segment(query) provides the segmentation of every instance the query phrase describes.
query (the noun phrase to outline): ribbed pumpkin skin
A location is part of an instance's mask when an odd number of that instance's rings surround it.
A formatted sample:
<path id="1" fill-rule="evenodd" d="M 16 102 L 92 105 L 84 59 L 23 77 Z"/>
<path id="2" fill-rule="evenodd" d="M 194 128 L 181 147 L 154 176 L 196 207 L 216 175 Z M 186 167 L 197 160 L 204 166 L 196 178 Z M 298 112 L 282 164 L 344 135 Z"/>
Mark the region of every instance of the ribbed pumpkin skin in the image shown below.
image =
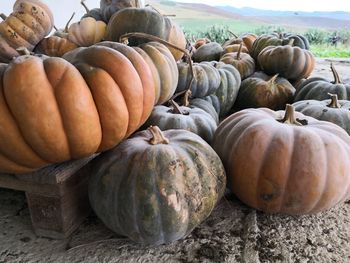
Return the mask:
<path id="1" fill-rule="evenodd" d="M 219 113 L 220 115 L 220 103 L 219 98 L 215 95 L 209 95 L 211 96 L 207 96 L 202 99 L 210 103 L 211 103 L 211 104 L 214 108 L 218 115 Z"/>
<path id="2" fill-rule="evenodd" d="M 14 5 L 12 13 L 0 24 L 0 62 L 8 62 L 15 56 L 19 54 L 15 50 L 20 47 L 24 47 L 31 51 L 45 36 L 49 34 L 53 27 L 54 23 L 52 13 L 46 4 L 38 0 L 17 0 Z"/>
<path id="3" fill-rule="evenodd" d="M 297 47 L 293 47 L 289 45 L 281 46 L 273 47 L 271 46 L 267 47 L 261 51 L 258 57 L 258 61 L 261 68 L 266 74 L 271 75 L 279 74 L 279 76 L 284 77 L 288 79 L 293 81 L 308 77 L 312 72 L 315 66 L 315 59 L 311 52 L 307 50 Z"/>
<path id="4" fill-rule="evenodd" d="M 168 48 L 162 44 L 155 42 L 148 42 L 137 47 L 133 47 L 143 58 L 146 62 L 150 68 L 152 73 L 152 77 L 155 84 L 155 104 L 159 105 L 165 103 L 172 97 L 176 90 L 177 84 L 178 86 L 179 75 L 176 62 L 173 56 L 170 52 Z"/>
<path id="5" fill-rule="evenodd" d="M 171 242 L 185 237 L 206 218 L 207 218 L 224 192 L 226 179 L 223 167 L 219 158 L 209 145 L 198 136 L 190 132 L 182 130 L 170 130 L 163 133 L 171 143 L 165 144 L 152 145 L 148 142 L 152 137 L 149 131 L 143 131 L 136 134 L 131 138 L 123 142 L 112 150 L 102 154 L 92 162 L 93 167 L 90 180 L 89 196 L 92 207 L 100 219 L 111 229 L 117 233 L 128 237 L 134 241 L 148 245 L 158 245 Z"/>
<path id="6" fill-rule="evenodd" d="M 91 17 L 88 17 L 83 19 L 76 23 L 71 24 L 68 30 L 68 39 L 74 43 L 79 46 L 86 47 L 90 46 L 101 41 L 104 37 L 106 32 L 106 29 L 107 25 L 102 21 L 95 21 L 97 20 Z"/>
<path id="7" fill-rule="evenodd" d="M 253 58 L 248 54 L 246 53 L 233 52 L 231 53 L 227 53 L 223 55 L 220 59 L 220 62 L 234 66 L 239 72 L 242 80 L 252 75 L 255 71 L 255 62 Z M 239 58 L 238 56 L 239 53 Z"/>
<path id="8" fill-rule="evenodd" d="M 122 9 L 131 7 L 140 8 L 144 7 L 144 0 L 101 0 L 100 3 L 100 11 L 104 21 L 107 23 L 113 15 L 114 14 Z"/>
<path id="9" fill-rule="evenodd" d="M 219 122 L 218 112 L 216 110 L 212 104 L 212 103 L 206 100 L 199 98 L 194 98 L 189 101 L 189 103 L 188 107 L 193 108 L 197 108 L 201 109 L 206 112 L 210 114 L 213 119 L 214 119 L 217 125 Z"/>
<path id="10" fill-rule="evenodd" d="M 90 10 L 88 11 L 90 12 L 88 12 L 82 16 L 80 20 L 84 19 L 85 18 L 91 17 L 95 19 L 97 21 L 103 21 L 105 22 L 101 12 L 101 9 L 99 8 L 94 8 Z"/>
<path id="11" fill-rule="evenodd" d="M 223 49 L 219 43 L 214 42 L 210 42 L 199 47 L 194 53 L 192 57 L 193 61 L 198 63 L 206 61 L 210 62 L 211 61 L 218 61 L 223 51 Z"/>
<path id="12" fill-rule="evenodd" d="M 250 55 L 256 60 L 257 60 L 258 56 L 263 49 L 268 46 L 279 46 L 283 44 L 283 40 L 278 37 L 274 35 L 269 35 L 263 34 L 256 39 L 253 44 Z"/>
<path id="13" fill-rule="evenodd" d="M 167 17 L 163 16 L 149 8 L 126 8 L 121 10 L 113 16 L 108 24 L 107 29 L 106 40 L 119 42 L 121 36 L 127 33 L 136 32 L 146 33 L 163 39 L 181 48 L 186 49 L 186 40 L 183 31 L 173 22 Z M 150 41 L 138 38 L 129 38 L 128 41 L 131 46 L 137 46 Z M 180 60 L 184 55 L 181 51 L 169 48 L 176 61 Z"/>
<path id="14" fill-rule="evenodd" d="M 300 101 L 293 104 L 296 110 L 306 115 L 314 118 L 320 120 L 331 122 L 339 126 L 345 130 L 350 135 L 350 102 L 346 100 L 340 100 L 338 101 L 340 108 L 328 106 L 331 102 L 331 100 L 325 100 L 321 101 L 313 100 L 303 100 L 305 101 Z"/>
<path id="15" fill-rule="evenodd" d="M 218 127 L 212 145 L 223 161 L 227 173 L 230 189 L 245 203 L 257 209 L 272 213 L 299 214 L 310 214 L 326 210 L 350 197 L 350 176 L 349 172 L 350 166 L 349 162 L 350 154 L 350 138 L 343 129 L 331 123 L 323 122 L 296 112 L 296 119 L 307 120 L 308 124 L 304 126 L 299 126 L 282 123 L 275 120 L 282 120 L 285 112 L 281 111 L 275 112 L 265 108 L 259 109 L 249 109 L 238 112 L 225 119 Z"/>
<path id="16" fill-rule="evenodd" d="M 239 52 L 238 51 L 240 47 L 240 45 L 238 44 L 232 44 L 234 45 L 229 45 L 225 47 L 223 52 L 222 55 L 229 53 L 235 52 Z M 242 46 L 242 48 L 241 52 L 249 54 L 249 52 L 247 48 L 248 47 Z"/>
<path id="17" fill-rule="evenodd" d="M 295 89 L 286 79 L 278 77 L 276 78 L 264 74 L 254 75 L 242 81 L 238 94 L 238 96 L 236 100 L 235 107 L 239 109 L 264 107 L 276 110 L 284 109 L 287 103 L 292 103 Z"/>
<path id="18" fill-rule="evenodd" d="M 184 114 L 173 113 L 173 109 L 162 105 L 158 105 L 160 106 L 155 106 L 149 118 L 145 123 L 144 127 L 154 126 L 158 126 L 162 130 L 178 129 L 182 129 L 190 131 L 198 135 L 202 138 L 209 143 L 211 142 L 217 127 L 217 123 L 210 114 L 199 108 L 193 108 L 182 106 L 179 107 Z"/>
<path id="19" fill-rule="evenodd" d="M 61 57 L 66 53 L 74 49 L 78 48 L 78 46 L 72 42 L 65 38 L 63 38 L 55 36 L 50 36 L 52 37 L 45 38 L 35 47 L 34 52 L 38 54 L 42 54 L 53 57 Z"/>
<path id="20" fill-rule="evenodd" d="M 209 95 L 214 93 L 219 86 L 221 78 L 219 73 L 217 69 L 213 66 L 207 63 L 193 63 L 193 68 L 194 78 L 191 85 L 190 89 L 192 93 L 192 98 L 202 98 Z M 189 63 L 181 62 L 177 64 L 179 74 L 179 78 L 177 87 L 175 92 L 180 92 L 185 90 L 187 88 L 192 76 L 191 77 L 190 68 L 188 64 Z"/>

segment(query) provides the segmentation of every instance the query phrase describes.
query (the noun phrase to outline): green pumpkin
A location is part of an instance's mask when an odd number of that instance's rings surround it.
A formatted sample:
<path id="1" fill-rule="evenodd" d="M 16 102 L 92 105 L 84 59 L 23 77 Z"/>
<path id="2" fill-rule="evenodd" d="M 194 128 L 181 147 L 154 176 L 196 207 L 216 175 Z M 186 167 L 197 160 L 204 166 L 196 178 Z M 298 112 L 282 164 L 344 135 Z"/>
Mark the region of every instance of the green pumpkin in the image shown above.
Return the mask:
<path id="1" fill-rule="evenodd" d="M 329 98 L 329 93 L 333 94 L 337 94 L 338 98 L 342 100 L 350 100 L 350 84 L 347 84 L 342 81 L 333 64 L 331 64 L 331 69 L 334 77 L 334 81 L 330 81 L 326 79 L 317 77 L 318 78 L 311 78 L 301 83 L 298 88 L 296 92 L 294 101 L 309 100 L 324 100 Z"/>
<path id="2" fill-rule="evenodd" d="M 192 57 L 194 62 L 213 61 L 219 61 L 221 55 L 223 51 L 223 49 L 221 45 L 219 43 L 215 42 L 210 42 L 199 47 L 194 53 Z"/>
<path id="3" fill-rule="evenodd" d="M 154 126 L 158 126 L 161 130 L 178 129 L 182 129 L 190 131 L 200 136 L 206 141 L 210 143 L 217 127 L 217 123 L 210 114 L 199 108 L 192 108 L 183 106 L 179 106 L 175 101 L 170 101 L 172 105 L 171 107 L 167 107 L 163 105 L 155 106 L 150 116 L 143 127 Z"/>
<path id="4" fill-rule="evenodd" d="M 80 20 L 85 19 L 83 18 L 91 17 L 95 19 L 97 21 L 103 21 L 107 23 L 109 22 L 107 21 L 105 21 L 102 15 L 101 9 L 100 8 L 96 8 L 90 9 L 88 7 L 85 3 L 86 0 L 81 0 L 81 4 L 84 8 L 86 12 L 81 18 Z"/>
<path id="5" fill-rule="evenodd" d="M 106 23 L 108 23 L 108 22 L 113 15 L 117 12 L 125 8 L 139 8 L 144 7 L 144 1 L 138 0 L 100 0 L 100 11 L 103 18 Z"/>
<path id="6" fill-rule="evenodd" d="M 129 237 L 133 241 L 147 245 L 158 245 L 172 242 L 185 237 L 209 216 L 218 201 L 224 195 L 226 180 L 224 169 L 220 159 L 215 152 L 205 141 L 195 134 L 184 130 L 170 130 L 162 132 L 156 127 L 152 127 L 148 130 L 142 131 L 123 142 L 113 149 L 102 154 L 92 161 L 92 165 L 89 189 L 89 197 L 92 208 L 105 225 L 118 234 Z"/>
<path id="7" fill-rule="evenodd" d="M 202 99 L 210 103 L 214 108 L 218 115 L 219 113 L 220 115 L 220 103 L 219 98 L 215 95 L 210 95 L 205 97 Z"/>
<path id="8" fill-rule="evenodd" d="M 201 98 L 209 95 L 214 93 L 220 84 L 220 75 L 217 69 L 213 66 L 207 63 L 201 62 L 203 63 L 193 63 L 193 69 L 194 77 L 190 87 L 191 92 L 193 98 Z M 189 64 L 184 62 L 177 63 L 179 74 L 178 84 L 175 92 L 181 92 L 188 88 L 190 82 L 192 77 Z"/>
<path id="9" fill-rule="evenodd" d="M 242 81 L 241 85 L 235 105 L 235 108 L 239 109 L 252 108 L 257 108 L 264 107 L 269 108 L 275 110 L 279 110 L 284 109 L 287 103 L 291 103 L 295 92 L 295 88 L 291 85 L 289 81 L 284 78 L 278 77 L 278 75 L 273 76 L 269 76 L 262 72 L 256 73 L 252 76 Z"/>
<path id="10" fill-rule="evenodd" d="M 296 111 L 303 113 L 305 115 L 310 116 L 316 119 L 331 122 L 341 127 L 350 135 L 350 101 L 346 100 L 338 100 L 338 96 L 335 94 L 329 94 L 331 98 L 330 100 L 324 100 L 320 101 L 316 100 L 306 100 L 295 102 L 293 105 Z"/>

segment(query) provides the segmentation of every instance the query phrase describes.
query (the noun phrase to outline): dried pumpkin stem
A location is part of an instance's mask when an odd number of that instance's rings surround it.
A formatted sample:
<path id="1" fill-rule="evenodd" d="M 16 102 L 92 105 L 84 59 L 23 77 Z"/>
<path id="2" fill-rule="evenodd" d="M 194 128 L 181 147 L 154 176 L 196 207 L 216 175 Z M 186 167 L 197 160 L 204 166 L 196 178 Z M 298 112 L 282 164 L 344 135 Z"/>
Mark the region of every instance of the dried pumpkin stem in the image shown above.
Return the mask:
<path id="1" fill-rule="evenodd" d="M 183 101 L 183 106 L 188 107 L 189 105 L 189 98 L 190 98 L 192 94 L 191 90 L 187 90 L 184 96 Z"/>
<path id="2" fill-rule="evenodd" d="M 293 46 L 295 39 L 293 38 L 291 38 L 288 43 L 288 44 L 286 45 Z"/>
<path id="3" fill-rule="evenodd" d="M 15 50 L 20 54 L 18 55 L 31 55 L 31 52 L 25 47 L 20 47 Z"/>
<path id="4" fill-rule="evenodd" d="M 330 104 L 327 105 L 327 107 L 336 108 L 341 108 L 341 105 L 339 103 L 337 94 L 333 94 L 329 93 L 327 94 L 331 97 L 331 101 Z"/>
<path id="5" fill-rule="evenodd" d="M 171 105 L 173 109 L 172 108 L 172 113 L 177 114 L 185 115 L 184 114 L 184 113 L 181 109 L 179 105 L 173 100 L 170 100 L 169 102 Z"/>
<path id="6" fill-rule="evenodd" d="M 68 30 L 70 22 L 71 22 L 75 15 L 75 13 L 74 11 L 72 15 L 65 26 L 64 32 L 67 33 L 68 33 Z"/>
<path id="7" fill-rule="evenodd" d="M 293 105 L 287 103 L 285 111 L 285 115 L 283 119 L 279 121 L 284 123 L 286 124 L 289 124 L 299 126 L 303 126 L 303 124 L 296 119 L 295 114 L 295 109 Z"/>
<path id="8" fill-rule="evenodd" d="M 269 80 L 268 82 L 272 84 L 274 83 L 279 75 L 280 74 L 275 74 L 277 75 L 272 76 Z"/>
<path id="9" fill-rule="evenodd" d="M 233 37 L 238 38 L 239 38 L 236 34 L 229 30 L 228 31 Z"/>
<path id="10" fill-rule="evenodd" d="M 1 13 L 0 16 L 4 21 L 5 19 L 6 21 L 7 17 L 5 14 Z"/>
<path id="11" fill-rule="evenodd" d="M 58 29 L 54 24 L 53 28 L 57 31 L 58 31 Z"/>
<path id="12" fill-rule="evenodd" d="M 239 60 L 241 59 L 241 55 L 243 44 L 244 43 L 240 43 L 240 44 L 237 54 L 236 59 Z"/>
<path id="13" fill-rule="evenodd" d="M 125 34 L 120 37 L 119 42 L 124 43 L 130 38 L 133 37 L 146 39 L 151 41 L 155 41 L 180 51 L 180 52 L 184 53 L 187 58 L 187 61 L 189 65 L 191 76 L 191 78 L 185 90 L 189 90 L 192 85 L 194 78 L 193 63 L 191 57 L 191 56 L 188 50 L 181 48 L 167 41 L 160 38 L 159 37 L 144 33 L 138 32 L 132 32 L 134 33 L 129 33 Z"/>
<path id="14" fill-rule="evenodd" d="M 84 8 L 86 12 L 87 13 L 91 12 L 90 11 L 86 4 L 85 3 L 86 0 L 81 0 L 80 4 L 81 2 L 81 4 Z"/>
<path id="15" fill-rule="evenodd" d="M 151 126 L 147 129 L 151 132 L 152 136 L 152 137 L 149 141 L 149 143 L 153 145 L 164 144 L 169 144 L 169 139 L 167 139 L 159 128 L 158 126 Z"/>
<path id="16" fill-rule="evenodd" d="M 332 62 L 331 65 L 331 70 L 333 74 L 334 78 L 334 84 L 343 84 L 343 82 L 341 78 L 335 68 Z"/>

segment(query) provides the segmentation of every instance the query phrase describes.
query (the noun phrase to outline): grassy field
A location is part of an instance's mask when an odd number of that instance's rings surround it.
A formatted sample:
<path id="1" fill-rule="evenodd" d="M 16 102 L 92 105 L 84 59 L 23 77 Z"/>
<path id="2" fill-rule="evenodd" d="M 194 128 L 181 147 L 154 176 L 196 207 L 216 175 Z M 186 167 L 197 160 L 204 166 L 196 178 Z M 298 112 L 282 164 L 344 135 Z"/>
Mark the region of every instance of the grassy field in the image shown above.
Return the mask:
<path id="1" fill-rule="evenodd" d="M 349 46 L 341 45 L 336 46 L 338 47 L 323 44 L 321 45 L 311 45 L 311 51 L 316 57 L 327 58 L 333 57 L 346 58 L 350 58 L 350 48 Z"/>

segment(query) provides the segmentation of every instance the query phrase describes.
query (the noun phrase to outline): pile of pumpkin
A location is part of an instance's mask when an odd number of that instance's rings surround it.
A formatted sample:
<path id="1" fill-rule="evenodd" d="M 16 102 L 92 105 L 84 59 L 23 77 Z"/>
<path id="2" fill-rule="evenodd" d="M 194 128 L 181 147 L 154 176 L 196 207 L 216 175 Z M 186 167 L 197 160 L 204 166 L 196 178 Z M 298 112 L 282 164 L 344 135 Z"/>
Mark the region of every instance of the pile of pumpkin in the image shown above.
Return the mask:
<path id="1" fill-rule="evenodd" d="M 350 197 L 350 138 L 346 131 L 350 131 L 348 92 L 350 85 L 343 83 L 333 66 L 334 82 L 319 78 L 307 78 L 313 71 L 315 59 L 308 49 L 308 41 L 303 36 L 290 34 L 275 34 L 259 36 L 248 34 L 230 39 L 222 45 L 203 38 L 193 43 L 187 42 L 181 29 L 166 16 L 136 0 L 101 0 L 100 7 L 91 10 L 81 1 L 87 12 L 79 21 L 46 37 L 54 28 L 53 15 L 48 6 L 38 0 L 16 0 L 12 13 L 0 23 L 0 117 L 0 171 L 7 173 L 23 173 L 33 171 L 45 166 L 102 152 L 92 163 L 89 193 L 91 204 L 96 213 L 109 228 L 140 243 L 157 245 L 174 241 L 186 236 L 208 216 L 224 193 L 227 179 L 229 188 L 245 203 L 257 209 L 273 213 L 306 214 L 324 211 Z M 306 116 L 294 109 L 314 117 Z"/>

